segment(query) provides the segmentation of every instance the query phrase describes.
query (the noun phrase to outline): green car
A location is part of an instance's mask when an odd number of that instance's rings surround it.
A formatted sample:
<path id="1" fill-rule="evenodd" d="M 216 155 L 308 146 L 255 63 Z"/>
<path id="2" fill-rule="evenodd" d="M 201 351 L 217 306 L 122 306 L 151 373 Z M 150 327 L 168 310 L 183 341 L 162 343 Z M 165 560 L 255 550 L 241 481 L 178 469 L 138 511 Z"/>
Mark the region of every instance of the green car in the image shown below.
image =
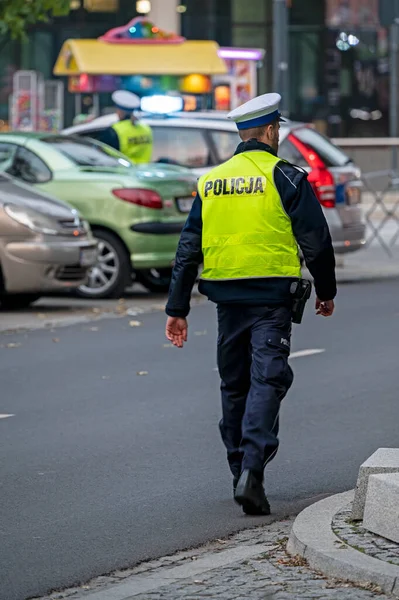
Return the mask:
<path id="1" fill-rule="evenodd" d="M 135 279 L 152 292 L 163 292 L 168 290 L 174 257 L 180 233 L 192 204 L 196 189 L 196 177 L 184 168 L 164 164 L 134 165 L 122 154 L 109 147 L 94 140 L 40 133 L 21 133 L 0 133 L 0 169 L 72 205 L 88 221 L 99 244 L 98 263 L 91 269 L 88 284 L 79 288 L 80 295 L 92 298 L 114 298 L 122 296 L 126 287 Z"/>

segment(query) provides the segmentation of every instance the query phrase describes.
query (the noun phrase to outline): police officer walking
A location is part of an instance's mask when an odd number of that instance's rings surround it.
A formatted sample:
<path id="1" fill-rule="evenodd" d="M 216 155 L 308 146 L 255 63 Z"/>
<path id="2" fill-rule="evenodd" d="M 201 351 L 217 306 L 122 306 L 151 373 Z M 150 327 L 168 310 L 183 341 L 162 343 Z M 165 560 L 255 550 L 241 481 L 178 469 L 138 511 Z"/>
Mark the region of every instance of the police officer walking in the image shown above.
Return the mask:
<path id="1" fill-rule="evenodd" d="M 112 93 L 112 99 L 117 108 L 118 122 L 104 131 L 101 141 L 109 145 L 118 150 L 128 157 L 133 163 L 146 163 L 151 162 L 153 142 L 153 137 L 151 128 L 137 119 L 134 112 L 140 107 L 140 101 L 139 97 L 128 91 L 120 90 Z"/>
<path id="2" fill-rule="evenodd" d="M 217 305 L 219 334 L 217 351 L 219 372 L 221 377 L 222 413 L 220 429 L 233 479 L 234 497 L 247 515 L 270 515 L 270 507 L 263 488 L 264 466 L 275 457 L 278 447 L 279 414 L 280 404 L 293 382 L 293 374 L 289 364 L 293 293 L 302 282 L 298 244 L 313 278 L 316 291 L 316 313 L 326 317 L 333 315 L 336 291 L 335 260 L 329 229 L 320 205 L 308 181 L 306 172 L 277 157 L 281 116 L 278 109 L 281 96 L 274 93 L 260 96 L 232 111 L 227 117 L 236 122 L 241 141 L 233 157 L 200 178 L 197 195 L 179 242 L 166 311 L 167 315 L 166 337 L 180 349 L 187 340 L 187 318 L 190 308 L 190 297 L 200 263 L 204 265 L 198 290 Z"/>

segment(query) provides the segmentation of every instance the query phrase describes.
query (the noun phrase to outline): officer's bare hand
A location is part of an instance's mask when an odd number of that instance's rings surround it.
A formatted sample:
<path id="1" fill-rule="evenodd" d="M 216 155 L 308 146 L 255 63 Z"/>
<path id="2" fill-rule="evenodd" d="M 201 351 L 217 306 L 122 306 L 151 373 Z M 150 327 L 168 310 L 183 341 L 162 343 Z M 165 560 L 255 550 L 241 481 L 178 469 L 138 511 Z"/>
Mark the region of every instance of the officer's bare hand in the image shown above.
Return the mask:
<path id="1" fill-rule="evenodd" d="M 186 318 L 168 317 L 166 327 L 166 336 L 169 341 L 175 346 L 179 348 L 183 348 L 184 342 L 187 342 L 188 326 Z"/>
<path id="2" fill-rule="evenodd" d="M 333 316 L 332 315 L 335 309 L 335 305 L 333 300 L 322 301 L 318 298 L 316 298 L 316 302 L 315 306 L 317 315 L 321 315 L 325 317 Z"/>

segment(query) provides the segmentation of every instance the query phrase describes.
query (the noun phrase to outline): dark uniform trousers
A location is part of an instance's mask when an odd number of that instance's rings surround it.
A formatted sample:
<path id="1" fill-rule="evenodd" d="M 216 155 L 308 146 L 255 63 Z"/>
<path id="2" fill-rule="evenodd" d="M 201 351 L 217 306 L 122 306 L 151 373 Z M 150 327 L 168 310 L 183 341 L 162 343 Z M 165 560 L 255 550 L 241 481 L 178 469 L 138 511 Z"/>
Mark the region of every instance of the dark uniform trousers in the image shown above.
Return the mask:
<path id="1" fill-rule="evenodd" d="M 276 454 L 278 447 L 279 416 L 280 404 L 293 382 L 293 373 L 288 363 L 290 348 L 291 324 L 291 309 L 284 306 L 261 307 L 257 306 L 219 304 L 217 308 L 219 329 L 218 344 L 218 366 L 221 379 L 222 409 L 223 418 L 220 422 L 220 429 L 223 441 L 226 447 L 229 464 L 234 477 L 238 477 L 243 469 L 251 469 L 262 473 L 265 466 Z"/>

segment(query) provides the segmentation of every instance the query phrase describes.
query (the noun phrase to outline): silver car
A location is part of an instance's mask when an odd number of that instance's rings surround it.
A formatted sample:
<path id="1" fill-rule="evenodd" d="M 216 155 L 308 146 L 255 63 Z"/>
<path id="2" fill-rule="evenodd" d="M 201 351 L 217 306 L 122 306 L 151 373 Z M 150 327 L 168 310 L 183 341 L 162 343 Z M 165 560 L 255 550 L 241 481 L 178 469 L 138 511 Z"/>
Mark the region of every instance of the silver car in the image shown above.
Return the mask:
<path id="1" fill-rule="evenodd" d="M 3 309 L 15 309 L 27 307 L 45 293 L 77 288 L 86 282 L 89 268 L 95 263 L 97 256 L 97 245 L 91 234 L 88 224 L 81 220 L 77 212 L 66 205 L 4 174 L 0 174 L 0 304 Z"/>

